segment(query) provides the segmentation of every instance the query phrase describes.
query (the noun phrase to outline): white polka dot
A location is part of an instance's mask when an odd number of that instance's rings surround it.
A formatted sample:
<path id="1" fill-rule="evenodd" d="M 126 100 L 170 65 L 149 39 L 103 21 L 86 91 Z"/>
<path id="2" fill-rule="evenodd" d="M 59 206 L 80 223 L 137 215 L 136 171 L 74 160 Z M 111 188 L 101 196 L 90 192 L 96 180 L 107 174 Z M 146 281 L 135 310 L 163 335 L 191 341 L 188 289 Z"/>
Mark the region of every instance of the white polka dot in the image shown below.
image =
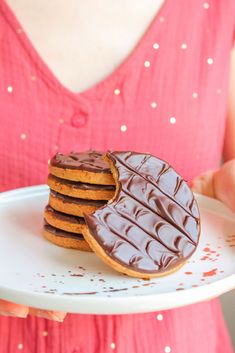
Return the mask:
<path id="1" fill-rule="evenodd" d="M 12 86 L 8 86 L 7 89 L 8 93 L 12 93 L 13 91 L 13 87 Z"/>
<path id="2" fill-rule="evenodd" d="M 121 125 L 121 128 L 120 128 L 122 132 L 126 132 L 127 130 L 127 126 L 125 125 Z"/>
<path id="3" fill-rule="evenodd" d="M 21 343 L 19 344 L 18 345 L 18 349 L 21 350 L 23 349 L 23 344 Z"/>
<path id="4" fill-rule="evenodd" d="M 213 59 L 212 58 L 208 58 L 207 61 L 208 64 L 211 65 L 213 64 Z"/>
<path id="5" fill-rule="evenodd" d="M 45 338 L 46 337 L 48 336 L 48 332 L 47 331 L 43 331 L 42 334 Z"/>
<path id="6" fill-rule="evenodd" d="M 193 98 L 196 99 L 198 98 L 198 93 L 197 92 L 193 92 L 192 95 Z"/>
<path id="7" fill-rule="evenodd" d="M 115 95 L 119 95 L 120 93 L 120 89 L 115 89 L 114 92 Z"/>
<path id="8" fill-rule="evenodd" d="M 150 67 L 151 64 L 150 61 L 146 61 L 145 60 L 144 65 L 146 68 Z"/>
<path id="9" fill-rule="evenodd" d="M 197 158 L 195 159 L 197 159 L 201 158 L 200 157 L 199 153 L 198 155 L 197 153 L 195 157 Z"/>
<path id="10" fill-rule="evenodd" d="M 33 81 L 37 80 L 36 79 L 36 77 L 34 76 L 30 76 L 30 79 Z"/>
<path id="11" fill-rule="evenodd" d="M 53 149 L 54 147 L 54 150 L 58 150 L 59 149 L 58 145 L 54 145 Z"/>
<path id="12" fill-rule="evenodd" d="M 163 319 L 163 315 L 162 314 L 158 314 L 157 316 L 157 320 L 160 321 L 164 320 Z"/>
<path id="13" fill-rule="evenodd" d="M 176 118 L 175 117 L 171 117 L 170 119 L 170 123 L 173 124 L 177 123 L 176 122 Z"/>
<path id="14" fill-rule="evenodd" d="M 110 345 L 110 348 L 114 350 L 116 347 L 115 343 L 113 341 Z"/>
<path id="15" fill-rule="evenodd" d="M 64 123 L 64 119 L 62 118 L 60 118 L 59 121 L 60 124 L 63 124 Z"/>
<path id="16" fill-rule="evenodd" d="M 153 101 L 155 102 L 151 102 L 151 106 L 152 108 L 156 108 L 157 106 L 157 102 Z"/>
<path id="17" fill-rule="evenodd" d="M 160 47 L 158 43 L 154 43 L 153 46 L 153 48 L 156 50 L 160 48 L 158 47 Z"/>
<path id="18" fill-rule="evenodd" d="M 49 165 L 50 163 L 50 159 L 49 158 L 47 162 L 48 162 Z"/>
<path id="19" fill-rule="evenodd" d="M 209 3 L 205 2 L 204 4 L 203 2 L 203 8 L 205 9 L 209 9 L 210 6 Z"/>
<path id="20" fill-rule="evenodd" d="M 217 89 L 216 92 L 219 96 L 222 92 L 222 90 L 221 89 Z"/>
<path id="21" fill-rule="evenodd" d="M 165 20 L 165 18 L 163 16 L 159 18 L 160 23 L 161 22 L 164 22 Z"/>
<path id="22" fill-rule="evenodd" d="M 182 50 L 186 50 L 187 48 L 187 44 L 186 43 L 182 43 L 181 48 Z"/>
<path id="23" fill-rule="evenodd" d="M 171 348 L 168 346 L 167 345 L 164 349 L 164 352 L 166 353 L 170 353 L 171 352 Z"/>
<path id="24" fill-rule="evenodd" d="M 20 28 L 18 28 L 17 31 L 17 33 L 20 33 L 18 34 L 22 33 L 22 29 Z"/>
<path id="25" fill-rule="evenodd" d="M 20 136 L 21 139 L 24 140 L 28 137 L 27 136 L 25 133 L 21 133 Z"/>

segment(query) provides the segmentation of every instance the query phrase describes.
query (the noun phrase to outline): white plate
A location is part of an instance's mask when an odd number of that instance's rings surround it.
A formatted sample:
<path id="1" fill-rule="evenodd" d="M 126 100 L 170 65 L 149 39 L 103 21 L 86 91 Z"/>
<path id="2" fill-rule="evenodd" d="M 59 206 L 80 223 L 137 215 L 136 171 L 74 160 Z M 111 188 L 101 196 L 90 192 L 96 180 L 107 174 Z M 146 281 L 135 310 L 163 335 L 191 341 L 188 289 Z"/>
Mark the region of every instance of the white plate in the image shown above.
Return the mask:
<path id="1" fill-rule="evenodd" d="M 209 299 L 235 288 L 235 215 L 219 202 L 199 195 L 196 195 L 202 217 L 202 230 L 200 242 L 197 251 L 182 269 L 171 275 L 149 281 L 131 278 L 116 272 L 103 263 L 95 254 L 60 248 L 46 241 L 41 235 L 43 210 L 48 198 L 48 188 L 44 186 L 37 186 L 12 191 L 0 194 L 0 298 L 40 308 L 59 310 L 76 313 L 111 314 L 146 312 L 173 308 Z"/>

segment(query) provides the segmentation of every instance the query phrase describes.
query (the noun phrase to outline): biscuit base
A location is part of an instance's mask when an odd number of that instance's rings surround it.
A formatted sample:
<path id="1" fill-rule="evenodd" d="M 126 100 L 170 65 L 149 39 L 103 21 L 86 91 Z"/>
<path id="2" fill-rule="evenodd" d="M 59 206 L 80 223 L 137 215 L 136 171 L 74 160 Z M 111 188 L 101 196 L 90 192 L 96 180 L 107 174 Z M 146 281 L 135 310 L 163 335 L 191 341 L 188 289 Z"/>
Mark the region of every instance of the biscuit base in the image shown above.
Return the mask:
<path id="1" fill-rule="evenodd" d="M 88 205 L 79 205 L 74 203 L 62 202 L 64 201 L 50 194 L 49 197 L 49 205 L 57 211 L 62 212 L 67 214 L 76 216 L 81 217 L 83 217 L 84 213 L 89 214 L 90 214 L 97 210 L 99 208 L 94 206 Z"/>
<path id="2" fill-rule="evenodd" d="M 56 215 L 52 212 L 46 209 L 45 208 L 44 214 L 44 218 L 48 224 L 54 227 L 68 232 L 80 234 L 83 234 L 83 232 L 86 228 L 86 224 L 82 224 L 70 222 L 69 219 L 69 215 L 67 215 L 68 219 L 67 220 L 63 219 L 63 220 L 56 217 Z"/>
<path id="3" fill-rule="evenodd" d="M 105 185 L 115 185 L 115 182 L 113 178 L 111 173 L 96 173 L 83 170 L 76 169 L 60 168 L 49 164 L 49 170 L 51 174 L 60 178 L 69 180 L 87 183 Z"/>
<path id="4" fill-rule="evenodd" d="M 48 231 L 44 229 L 43 230 L 43 235 L 47 240 L 56 245 L 65 248 L 74 249 L 83 251 L 92 252 L 92 250 L 89 245 L 86 241 L 82 239 L 66 238 L 58 236 L 55 235 Z"/>
<path id="5" fill-rule="evenodd" d="M 48 186 L 53 190 L 64 195 L 73 197 L 94 200 L 108 200 L 112 198 L 114 194 L 114 190 L 86 190 L 77 188 L 77 189 L 74 188 L 67 184 L 63 184 L 52 177 L 48 176 Z"/>

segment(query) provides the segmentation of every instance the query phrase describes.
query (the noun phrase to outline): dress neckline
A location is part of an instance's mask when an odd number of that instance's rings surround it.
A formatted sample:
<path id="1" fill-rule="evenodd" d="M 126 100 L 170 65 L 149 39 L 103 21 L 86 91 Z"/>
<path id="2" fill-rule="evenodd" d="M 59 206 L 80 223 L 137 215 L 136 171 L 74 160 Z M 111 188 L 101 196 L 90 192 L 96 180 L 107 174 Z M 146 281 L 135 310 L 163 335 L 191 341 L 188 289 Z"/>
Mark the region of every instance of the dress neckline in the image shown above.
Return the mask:
<path id="1" fill-rule="evenodd" d="M 135 58 L 141 50 L 150 35 L 155 29 L 156 25 L 162 21 L 163 17 L 163 13 L 167 5 L 168 0 L 164 0 L 153 19 L 150 23 L 142 37 L 139 40 L 136 45 L 130 53 L 113 71 L 101 80 L 100 80 L 95 84 L 88 88 L 79 92 L 75 92 L 71 89 L 65 86 L 56 75 L 53 71 L 47 64 L 40 54 L 27 34 L 24 29 L 14 12 L 5 0 L 1 0 L 0 3 L 0 8 L 5 18 L 12 29 L 16 35 L 20 43 L 27 53 L 31 60 L 40 71 L 50 87 L 56 90 L 59 90 L 61 94 L 65 94 L 74 100 L 79 100 L 79 98 L 83 101 L 83 96 L 87 96 L 91 93 L 95 91 L 99 86 L 105 85 L 116 77 L 121 75 L 126 69 Z"/>

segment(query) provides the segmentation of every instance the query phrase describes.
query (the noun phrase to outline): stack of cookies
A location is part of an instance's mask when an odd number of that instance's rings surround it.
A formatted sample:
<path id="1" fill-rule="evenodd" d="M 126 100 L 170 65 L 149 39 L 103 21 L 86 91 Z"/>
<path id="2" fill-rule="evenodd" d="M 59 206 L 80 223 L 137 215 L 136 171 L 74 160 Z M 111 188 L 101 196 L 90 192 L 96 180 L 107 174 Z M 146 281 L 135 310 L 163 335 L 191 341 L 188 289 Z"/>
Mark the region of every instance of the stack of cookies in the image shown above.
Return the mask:
<path id="1" fill-rule="evenodd" d="M 93 151 L 80 153 L 72 152 L 66 155 L 58 152 L 51 160 L 49 166 L 48 184 L 50 188 L 49 202 L 45 209 L 44 214 L 45 223 L 44 228 L 44 236 L 50 241 L 59 246 L 87 251 L 92 251 L 90 247 L 83 237 L 83 233 L 86 228 L 86 224 L 84 220 L 84 214 L 90 214 L 107 203 L 115 194 L 115 183 L 108 165 L 103 159 L 101 152 Z"/>

